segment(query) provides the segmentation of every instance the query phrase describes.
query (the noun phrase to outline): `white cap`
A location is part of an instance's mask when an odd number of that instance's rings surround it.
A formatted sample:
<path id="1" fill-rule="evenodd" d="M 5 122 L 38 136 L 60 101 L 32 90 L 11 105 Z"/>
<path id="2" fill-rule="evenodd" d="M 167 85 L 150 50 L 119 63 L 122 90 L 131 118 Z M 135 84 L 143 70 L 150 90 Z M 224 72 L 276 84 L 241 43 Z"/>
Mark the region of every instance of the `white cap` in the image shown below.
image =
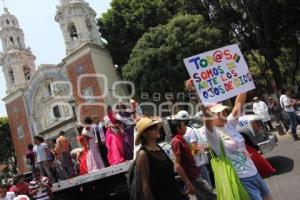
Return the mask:
<path id="1" fill-rule="evenodd" d="M 216 104 L 209 106 L 209 108 L 212 113 L 219 113 L 226 109 L 230 109 L 229 108 L 228 106 L 224 106 L 224 105 L 217 103 L 219 104 Z"/>
<path id="2" fill-rule="evenodd" d="M 178 120 L 190 120 L 190 117 L 188 112 L 184 110 L 179 111 L 175 116 L 175 119 Z"/>

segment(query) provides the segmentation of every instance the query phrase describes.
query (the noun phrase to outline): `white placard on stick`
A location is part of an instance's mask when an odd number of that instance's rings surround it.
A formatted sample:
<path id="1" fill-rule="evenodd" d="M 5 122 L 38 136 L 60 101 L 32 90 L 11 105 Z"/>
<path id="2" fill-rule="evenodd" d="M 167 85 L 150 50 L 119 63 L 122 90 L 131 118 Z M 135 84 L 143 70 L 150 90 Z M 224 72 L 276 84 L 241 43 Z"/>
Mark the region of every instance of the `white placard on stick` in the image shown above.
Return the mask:
<path id="1" fill-rule="evenodd" d="M 190 76 L 193 80 L 196 89 L 198 94 L 204 105 L 208 105 L 220 102 L 248 91 L 254 89 L 255 87 L 253 80 L 249 72 L 248 67 L 242 54 L 237 44 L 227 46 L 203 53 L 184 59 L 184 62 Z"/>

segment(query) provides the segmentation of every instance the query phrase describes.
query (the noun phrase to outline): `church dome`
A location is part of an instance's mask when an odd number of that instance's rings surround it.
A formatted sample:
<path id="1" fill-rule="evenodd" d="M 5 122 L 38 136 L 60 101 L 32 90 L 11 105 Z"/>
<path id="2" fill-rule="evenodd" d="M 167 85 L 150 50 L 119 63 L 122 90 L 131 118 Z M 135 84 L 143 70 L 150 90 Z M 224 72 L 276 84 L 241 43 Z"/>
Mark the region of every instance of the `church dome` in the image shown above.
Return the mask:
<path id="1" fill-rule="evenodd" d="M 14 27 L 19 28 L 19 24 L 18 19 L 14 15 L 9 12 L 7 8 L 4 8 L 4 12 L 0 17 L 0 25 L 2 28 L 9 27 Z"/>
<path id="2" fill-rule="evenodd" d="M 60 0 L 60 1 L 62 5 L 71 3 L 84 2 L 84 0 Z"/>

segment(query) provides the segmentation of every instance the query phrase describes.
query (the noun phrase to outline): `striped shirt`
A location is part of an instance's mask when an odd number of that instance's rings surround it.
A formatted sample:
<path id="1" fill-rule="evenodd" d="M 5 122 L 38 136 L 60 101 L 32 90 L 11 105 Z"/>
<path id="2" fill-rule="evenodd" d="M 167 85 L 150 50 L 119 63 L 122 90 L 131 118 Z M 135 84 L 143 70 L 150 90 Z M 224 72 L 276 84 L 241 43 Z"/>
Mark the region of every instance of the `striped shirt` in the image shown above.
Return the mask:
<path id="1" fill-rule="evenodd" d="M 40 179 L 36 179 L 32 180 L 29 184 L 29 191 L 32 196 L 34 200 L 50 200 L 50 197 L 47 190 L 48 184 L 48 178 L 46 177 L 41 177 Z M 33 192 L 36 191 L 38 192 Z"/>

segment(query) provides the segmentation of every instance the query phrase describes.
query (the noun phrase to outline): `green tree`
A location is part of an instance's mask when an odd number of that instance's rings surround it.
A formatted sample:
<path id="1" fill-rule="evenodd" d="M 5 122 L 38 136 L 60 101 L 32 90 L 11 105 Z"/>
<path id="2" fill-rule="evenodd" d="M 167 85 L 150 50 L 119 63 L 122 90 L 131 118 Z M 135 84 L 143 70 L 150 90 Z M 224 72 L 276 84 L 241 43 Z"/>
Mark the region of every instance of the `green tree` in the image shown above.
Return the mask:
<path id="1" fill-rule="evenodd" d="M 289 64 L 284 66 L 285 69 L 288 66 L 293 66 L 293 68 L 288 68 L 288 71 L 292 71 L 294 76 L 296 75 L 299 69 L 299 31 L 300 26 L 297 20 L 300 16 L 299 8 L 300 6 L 299 1 L 295 0 L 244 0 L 240 1 L 234 0 L 202 0 L 203 4 L 206 5 L 206 8 L 210 8 L 210 20 L 224 31 L 230 33 L 229 38 L 239 41 L 242 47 L 248 50 L 258 50 L 266 59 L 269 68 L 272 72 L 272 75 L 279 89 L 286 81 L 286 76 L 282 74 L 280 63 L 277 58 L 283 54 L 282 47 L 290 49 L 293 58 L 286 60 Z M 292 82 L 295 82 L 295 78 L 292 78 Z"/>
<path id="2" fill-rule="evenodd" d="M 167 25 L 160 25 L 154 28 L 152 28 L 142 36 L 133 50 L 127 65 L 123 69 L 123 75 L 125 79 L 133 81 L 136 87 L 136 93 L 140 94 L 143 92 L 147 92 L 151 94 L 156 93 L 164 94 L 169 92 L 173 93 L 182 92 L 183 90 L 184 80 L 188 79 L 189 76 L 183 62 L 183 59 L 192 55 L 219 47 L 223 45 L 222 32 L 208 24 L 201 15 L 180 15 L 173 18 Z"/>
<path id="3" fill-rule="evenodd" d="M 2 117 L 4 118 L 0 118 L 0 136 L 1 140 L 0 141 L 0 163 L 8 166 L 8 172 L 13 173 L 13 174 L 17 173 L 17 162 L 11 136 L 10 131 L 8 120 L 6 117 Z"/>
<path id="4" fill-rule="evenodd" d="M 244 53 L 249 69 L 250 73 L 251 73 L 255 83 L 256 87 L 256 93 L 261 94 L 272 91 L 272 73 L 270 69 L 268 68 L 268 64 L 266 58 L 257 51 L 251 51 L 253 50 Z"/>
<path id="5" fill-rule="evenodd" d="M 264 68 L 261 73 L 268 72 L 272 78 L 265 83 L 270 86 L 271 82 L 276 82 L 277 88 L 283 87 L 286 83 L 295 84 L 300 70 L 300 24 L 297 22 L 300 17 L 300 0 L 191 0 L 176 0 L 172 1 L 164 0 L 113 0 L 111 9 L 106 12 L 99 20 L 100 31 L 104 37 L 108 42 L 108 48 L 112 54 L 114 62 L 122 67 L 123 65 L 127 64 L 130 55 L 138 40 L 152 27 L 166 24 L 176 16 L 180 14 L 200 14 L 204 17 L 206 22 L 215 27 L 223 32 L 222 38 L 229 43 L 237 42 L 244 52 L 248 52 L 256 63 L 260 59 L 260 55 L 264 57 L 265 61 L 260 69 Z"/>
<path id="6" fill-rule="evenodd" d="M 131 52 L 137 42 L 142 36 L 146 32 L 152 27 L 156 27 L 158 25 L 168 23 L 173 17 L 179 13 L 184 13 L 195 14 L 202 13 L 208 15 L 204 8 L 200 0 L 175 0 L 171 1 L 167 0 L 113 0 L 111 4 L 111 8 L 98 19 L 99 30 L 104 38 L 108 41 L 107 49 L 108 48 L 112 55 L 114 63 L 122 66 L 127 63 Z"/>

